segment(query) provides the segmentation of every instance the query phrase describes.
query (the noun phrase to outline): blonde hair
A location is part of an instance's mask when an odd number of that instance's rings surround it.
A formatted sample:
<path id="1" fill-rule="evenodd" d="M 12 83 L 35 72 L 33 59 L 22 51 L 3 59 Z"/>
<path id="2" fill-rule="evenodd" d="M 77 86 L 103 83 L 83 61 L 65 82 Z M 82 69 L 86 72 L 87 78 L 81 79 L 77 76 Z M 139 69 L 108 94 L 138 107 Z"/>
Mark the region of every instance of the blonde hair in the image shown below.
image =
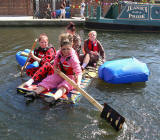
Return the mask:
<path id="1" fill-rule="evenodd" d="M 97 32 L 93 30 L 89 32 L 88 35 L 89 37 L 91 34 L 95 34 L 97 37 Z"/>
<path id="2" fill-rule="evenodd" d="M 40 39 L 45 39 L 43 38 L 47 39 L 48 42 L 48 37 L 45 33 L 41 33 L 43 34 L 40 34 L 39 38 L 39 42 L 42 40 Z"/>
<path id="3" fill-rule="evenodd" d="M 68 33 L 63 33 L 59 36 L 60 46 L 61 47 L 65 45 L 71 45 L 72 47 L 73 41 L 73 35 L 72 35 Z"/>

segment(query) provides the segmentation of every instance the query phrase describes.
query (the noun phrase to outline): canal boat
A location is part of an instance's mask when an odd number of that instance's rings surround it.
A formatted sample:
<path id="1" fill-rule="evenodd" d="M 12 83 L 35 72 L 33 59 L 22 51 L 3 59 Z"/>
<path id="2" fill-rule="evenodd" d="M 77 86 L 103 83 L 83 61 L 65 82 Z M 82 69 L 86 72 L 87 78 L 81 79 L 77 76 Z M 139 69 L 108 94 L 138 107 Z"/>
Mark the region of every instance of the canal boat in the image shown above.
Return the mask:
<path id="1" fill-rule="evenodd" d="M 93 7 L 90 8 L 91 12 L 90 10 L 91 15 L 86 18 L 86 20 L 85 24 L 87 28 L 102 29 L 104 29 L 114 31 L 127 31 L 146 32 L 160 32 L 160 6 L 159 4 L 139 3 L 133 2 L 129 2 L 123 1 L 125 2 L 120 2 L 117 4 L 112 4 L 107 12 L 103 18 L 101 15 L 101 6 L 97 6 L 96 13 L 94 17 L 93 14 Z"/>

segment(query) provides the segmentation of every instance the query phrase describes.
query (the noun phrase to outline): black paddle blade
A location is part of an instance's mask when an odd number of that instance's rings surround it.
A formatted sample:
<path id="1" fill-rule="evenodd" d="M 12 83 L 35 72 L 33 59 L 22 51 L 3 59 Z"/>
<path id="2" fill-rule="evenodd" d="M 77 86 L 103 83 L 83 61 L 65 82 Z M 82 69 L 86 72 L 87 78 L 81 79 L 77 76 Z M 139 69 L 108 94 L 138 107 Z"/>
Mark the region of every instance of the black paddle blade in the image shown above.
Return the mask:
<path id="1" fill-rule="evenodd" d="M 125 122 L 125 118 L 122 116 L 116 111 L 108 105 L 105 103 L 104 102 L 104 107 L 102 112 L 101 113 L 101 118 L 103 118 L 109 122 L 113 128 L 117 130 L 118 132 L 121 128 L 122 130 L 123 123 Z"/>

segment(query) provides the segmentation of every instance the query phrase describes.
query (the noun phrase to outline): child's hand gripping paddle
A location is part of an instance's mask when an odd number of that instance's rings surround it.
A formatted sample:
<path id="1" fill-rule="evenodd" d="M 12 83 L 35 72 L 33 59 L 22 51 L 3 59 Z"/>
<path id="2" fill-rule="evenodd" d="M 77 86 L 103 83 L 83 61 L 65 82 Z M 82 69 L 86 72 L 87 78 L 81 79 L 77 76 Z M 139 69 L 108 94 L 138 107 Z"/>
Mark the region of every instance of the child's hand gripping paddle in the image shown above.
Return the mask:
<path id="1" fill-rule="evenodd" d="M 106 120 L 110 123 L 112 127 L 118 131 L 121 129 L 122 129 L 122 127 L 125 121 L 125 118 L 122 116 L 108 105 L 105 102 L 104 107 L 100 104 L 92 97 L 86 92 L 82 89 L 73 81 L 67 76 L 62 72 L 60 71 L 56 72 L 69 83 L 83 95 L 86 99 L 98 109 L 101 113 L 101 117 L 105 119 Z"/>
<path id="2" fill-rule="evenodd" d="M 38 40 L 39 39 L 35 39 L 35 40 L 30 51 L 26 61 L 24 65 L 21 69 L 21 78 L 23 75 L 23 71 L 26 67 L 28 61 L 32 51 L 33 51 L 35 47 Z"/>

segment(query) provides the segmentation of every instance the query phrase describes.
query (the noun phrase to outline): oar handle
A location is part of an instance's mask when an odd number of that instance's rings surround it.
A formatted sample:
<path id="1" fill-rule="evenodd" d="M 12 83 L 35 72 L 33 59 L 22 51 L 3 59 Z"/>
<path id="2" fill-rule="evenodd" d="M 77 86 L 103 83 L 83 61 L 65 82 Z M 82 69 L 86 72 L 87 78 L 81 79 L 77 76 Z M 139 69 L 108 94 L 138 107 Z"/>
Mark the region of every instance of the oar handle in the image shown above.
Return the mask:
<path id="1" fill-rule="evenodd" d="M 25 68 L 27 64 L 29 58 L 31 54 L 31 53 L 34 49 L 38 40 L 39 39 L 35 39 L 35 40 L 29 53 L 26 61 L 23 67 Z M 21 70 L 21 78 L 23 75 L 23 70 Z"/>
<path id="2" fill-rule="evenodd" d="M 35 39 L 35 40 L 30 51 L 26 61 L 24 65 L 24 67 L 25 67 L 31 54 L 35 47 L 38 40 L 39 39 Z"/>
<path id="3" fill-rule="evenodd" d="M 85 91 L 82 89 L 72 80 L 66 75 L 62 72 L 60 71 L 58 71 L 58 74 L 69 83 L 83 95 L 88 101 L 92 104 L 101 112 L 103 111 L 103 106 L 102 105 L 97 102 L 99 101 L 97 101 Z"/>

